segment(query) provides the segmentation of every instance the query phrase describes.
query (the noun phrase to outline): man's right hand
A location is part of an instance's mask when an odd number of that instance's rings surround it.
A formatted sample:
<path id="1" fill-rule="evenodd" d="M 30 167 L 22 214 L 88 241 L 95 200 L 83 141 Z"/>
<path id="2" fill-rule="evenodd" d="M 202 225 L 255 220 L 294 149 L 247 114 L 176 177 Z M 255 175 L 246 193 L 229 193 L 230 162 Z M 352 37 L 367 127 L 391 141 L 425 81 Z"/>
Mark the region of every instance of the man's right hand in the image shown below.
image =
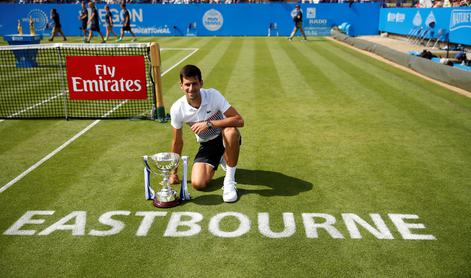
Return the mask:
<path id="1" fill-rule="evenodd" d="M 179 178 L 177 174 L 172 174 L 171 176 L 170 174 L 169 181 L 171 185 L 175 184 L 179 184 L 180 182 Z"/>

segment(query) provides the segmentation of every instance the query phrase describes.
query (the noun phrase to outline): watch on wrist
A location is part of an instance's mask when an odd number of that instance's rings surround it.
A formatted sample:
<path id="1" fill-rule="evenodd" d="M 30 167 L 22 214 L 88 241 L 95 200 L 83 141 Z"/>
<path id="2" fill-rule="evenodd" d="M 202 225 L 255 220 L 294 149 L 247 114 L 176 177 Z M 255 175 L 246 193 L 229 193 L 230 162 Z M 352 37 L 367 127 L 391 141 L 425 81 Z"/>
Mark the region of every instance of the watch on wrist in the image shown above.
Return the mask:
<path id="1" fill-rule="evenodd" d="M 213 123 L 212 125 L 211 121 L 208 120 L 206 123 L 208 129 L 212 129 L 213 127 Z"/>

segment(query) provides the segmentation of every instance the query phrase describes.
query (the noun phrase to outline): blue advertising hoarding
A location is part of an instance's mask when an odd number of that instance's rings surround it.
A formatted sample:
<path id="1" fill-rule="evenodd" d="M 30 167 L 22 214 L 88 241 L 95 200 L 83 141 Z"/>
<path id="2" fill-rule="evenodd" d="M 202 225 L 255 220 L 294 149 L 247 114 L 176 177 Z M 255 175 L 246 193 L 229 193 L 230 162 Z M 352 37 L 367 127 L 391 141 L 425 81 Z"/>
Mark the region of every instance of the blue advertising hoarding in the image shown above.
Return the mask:
<path id="1" fill-rule="evenodd" d="M 416 28 L 430 28 L 432 32 L 428 33 L 428 37 L 436 35 L 441 28 L 449 33 L 449 38 L 450 42 L 460 44 L 471 45 L 471 7 L 458 7 L 456 8 L 403 8 L 381 9 L 380 14 L 380 19 L 379 30 L 385 32 L 406 35 L 412 30 Z"/>
<path id="2" fill-rule="evenodd" d="M 266 36 L 271 28 L 271 35 L 289 36 L 293 28 L 292 15 L 295 5 L 284 3 L 277 3 L 273 4 L 201 4 L 177 5 L 127 4 L 131 15 L 131 27 L 138 36 L 184 36 L 188 34 L 202 36 Z M 347 4 L 300 4 L 304 15 L 304 27 L 307 35 L 330 35 L 330 30 L 332 26 L 347 22 L 352 24 L 352 35 L 372 35 L 378 33 L 379 15 L 380 6 L 376 3 L 358 3 L 351 6 Z M 20 20 L 26 34 L 30 15 L 35 23 L 35 27 L 38 32 L 48 34 L 51 29 L 50 11 L 53 7 L 60 13 L 62 28 L 66 35 L 82 35 L 79 29 L 80 23 L 78 17 L 81 6 L 77 4 L 68 4 L 56 5 L 50 4 L 34 5 L 0 4 L 1 13 L 0 20 L 0 35 L 13 34 L 17 33 L 17 21 Z M 113 18 L 115 33 L 120 30 L 122 19 L 121 8 L 117 5 L 110 5 Z M 105 15 L 104 5 L 97 5 L 101 23 L 103 24 Z M 102 32 L 106 28 L 102 27 Z"/>

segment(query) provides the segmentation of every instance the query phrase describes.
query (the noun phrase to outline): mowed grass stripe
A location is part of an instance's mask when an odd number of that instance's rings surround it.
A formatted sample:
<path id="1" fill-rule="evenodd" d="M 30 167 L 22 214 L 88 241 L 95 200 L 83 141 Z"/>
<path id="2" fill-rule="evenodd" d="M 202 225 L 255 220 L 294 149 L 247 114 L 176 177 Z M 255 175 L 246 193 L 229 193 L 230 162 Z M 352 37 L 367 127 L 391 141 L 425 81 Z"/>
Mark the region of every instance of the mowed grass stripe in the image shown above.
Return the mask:
<path id="1" fill-rule="evenodd" d="M 235 64 L 232 76 L 229 80 L 226 90 L 229 103 L 237 109 L 244 119 L 246 125 L 240 131 L 243 138 L 238 168 L 252 168 L 259 164 L 260 158 L 258 154 L 259 143 L 256 139 L 263 135 L 263 131 L 259 130 L 257 127 L 258 111 L 253 103 L 257 93 L 255 88 L 255 84 L 252 80 L 255 73 L 255 38 L 246 38 L 241 39 L 241 45 L 238 57 Z M 225 173 L 216 173 L 221 177 Z"/>
<path id="2" fill-rule="evenodd" d="M 445 161 L 458 161 L 459 164 L 463 161 L 469 160 L 469 151 L 465 148 L 461 151 L 452 147 L 447 147 L 444 143 L 448 140 L 464 143 L 465 137 L 460 135 L 456 138 L 452 135 L 446 134 L 446 132 L 434 133 L 434 122 L 430 122 L 429 126 L 421 124 L 417 126 L 420 129 L 418 133 L 416 128 L 410 132 L 407 129 L 403 131 L 399 130 L 398 133 L 391 134 L 397 141 L 390 144 L 400 144 L 399 148 L 389 153 L 398 157 L 405 156 L 405 161 L 406 165 L 412 163 L 411 168 L 417 170 L 430 168 L 431 164 L 436 166 L 428 170 L 423 176 L 419 175 L 419 177 L 426 177 L 430 180 L 438 170 L 443 172 L 443 168 L 451 165 Z M 392 111 L 398 118 L 405 114 L 400 109 Z M 406 175 L 406 177 L 414 179 L 418 172 L 411 171 L 412 176 Z M 398 180 L 405 175 L 399 175 L 403 168 L 398 168 Z M 356 65 L 351 67 L 353 72 L 361 69 Z M 390 172 L 393 168 L 383 167 L 383 171 L 389 169 Z M 405 138 L 409 144 L 401 144 Z M 379 87 L 372 89 L 380 93 Z M 464 165 L 455 165 L 459 169 Z M 420 113 L 416 113 L 421 117 L 424 112 Z M 406 120 L 403 124 L 407 125 L 409 121 Z M 347 68 L 352 65 L 348 64 L 344 66 Z M 394 107 L 402 108 L 401 104 Z M 419 107 L 425 107 L 425 106 L 419 103 Z M 418 109 L 414 107 L 408 111 Z M 410 117 L 406 117 L 410 120 L 415 121 Z M 435 118 L 440 119 L 440 116 L 435 116 Z M 429 148 L 424 149 L 424 146 L 429 146 Z M 331 57 L 336 55 L 329 53 Z M 417 149 L 416 145 L 422 146 Z M 425 114 L 432 114 L 427 111 Z M 340 60 L 335 57 L 335 61 Z M 439 138 L 444 136 L 449 138 Z M 406 102 L 411 103 L 409 102 L 406 97 Z M 405 134 L 409 132 L 408 136 Z M 420 190 L 420 186 L 419 188 L 415 190 Z M 411 184 L 414 185 L 413 181 Z"/>
<path id="3" fill-rule="evenodd" d="M 169 110 L 172 104 L 179 98 L 183 95 L 180 88 L 179 72 L 182 67 L 187 64 L 193 64 L 199 67 L 202 71 L 203 76 L 203 80 L 205 80 L 206 76 L 209 72 L 202 65 L 206 60 L 217 59 L 217 55 L 219 55 L 219 51 L 218 46 L 224 41 L 217 38 L 204 38 L 204 40 L 200 41 L 201 44 L 192 46 L 199 48 L 199 51 L 197 52 L 177 68 L 173 71 L 167 75 L 163 82 L 165 89 L 165 100 L 166 106 Z M 214 55 L 212 58 L 208 58 L 207 59 L 208 55 Z"/>
<path id="4" fill-rule="evenodd" d="M 227 91 L 228 84 L 231 77 L 234 73 L 234 69 L 239 57 L 240 50 L 243 42 L 243 40 L 237 39 L 233 39 L 229 42 L 230 47 L 226 48 L 224 52 L 223 56 L 220 57 L 220 61 L 214 67 L 210 74 L 206 74 L 206 78 L 210 83 L 206 85 L 215 88 L 227 97 L 232 93 Z M 216 78 L 212 78 L 212 76 L 217 76 Z"/>
<path id="5" fill-rule="evenodd" d="M 315 68 L 312 67 L 307 69 L 308 78 L 301 72 L 299 63 L 303 63 L 302 62 L 289 55 L 290 46 L 285 44 L 284 40 L 283 42 L 269 44 L 269 50 L 273 58 L 273 62 L 282 86 L 283 86 L 283 93 L 286 98 L 285 101 L 289 101 L 302 102 L 302 99 L 308 98 L 310 100 L 316 99 L 317 100 L 322 93 L 322 87 L 327 84 L 325 77 L 322 73 Z"/>
<path id="6" fill-rule="evenodd" d="M 312 86 L 320 86 L 319 91 L 320 96 L 319 101 L 307 102 L 308 106 L 302 110 L 307 116 L 307 120 L 311 123 L 308 128 L 303 128 L 303 136 L 298 136 L 304 139 L 299 144 L 304 146 L 306 160 L 303 169 L 314 169 L 310 173 L 315 182 L 317 193 L 312 199 L 314 206 L 329 207 L 333 204 L 341 203 L 347 207 L 356 204 L 363 204 L 354 198 L 347 199 L 337 193 L 337 187 L 341 184 L 344 191 L 353 186 L 352 180 L 363 168 L 369 168 L 362 157 L 357 158 L 355 154 L 359 148 L 363 148 L 365 144 L 351 144 L 351 140 L 358 136 L 358 131 L 352 130 L 344 123 L 346 115 L 352 116 L 352 112 L 356 112 L 355 108 L 356 96 L 350 96 L 348 85 L 338 81 L 339 69 L 328 60 L 317 53 L 317 49 L 323 41 L 309 42 L 311 48 L 307 47 L 308 43 L 283 45 L 292 60 L 296 62 L 305 78 Z M 377 179 L 371 184 L 377 184 Z"/>
<path id="7" fill-rule="evenodd" d="M 408 92 L 413 97 L 427 103 L 434 104 L 435 107 L 445 109 L 454 109 L 459 115 L 463 110 L 470 111 L 471 109 L 471 102 L 466 100 L 465 96 L 459 95 L 440 86 L 411 74 L 400 70 L 362 54 L 346 48 L 333 42 L 329 43 L 339 50 L 334 52 L 344 59 L 350 61 L 354 64 L 365 63 L 375 70 L 370 72 L 379 80 L 396 87 L 400 90 Z"/>
<path id="8" fill-rule="evenodd" d="M 323 76 L 323 79 L 328 80 L 328 84 L 321 83 L 321 92 L 325 92 L 322 100 L 328 101 L 330 107 L 336 104 L 341 108 L 346 109 L 354 103 L 360 103 L 367 106 L 372 95 L 363 93 L 364 88 L 360 85 L 355 86 L 354 80 L 351 79 L 351 75 L 343 70 L 336 64 L 332 63 L 331 58 L 323 56 L 319 52 L 321 48 L 326 46 L 328 42 L 324 40 L 307 43 L 295 44 L 296 52 L 301 55 L 302 59 L 310 62 L 312 68 L 313 66 L 316 70 L 311 72 L 310 80 L 317 81 L 317 76 Z M 318 108 L 322 109 L 322 105 Z"/>
<path id="9" fill-rule="evenodd" d="M 402 88 L 397 84 L 390 84 L 379 79 L 372 73 L 375 69 L 367 69 L 342 58 L 336 53 L 326 48 L 322 48 L 321 54 L 327 57 L 331 57 L 333 63 L 337 63 L 339 67 L 342 66 L 343 70 L 350 73 L 352 77 L 366 88 L 382 96 L 385 102 L 390 105 L 401 111 L 403 115 L 407 115 L 411 121 L 408 123 L 414 123 L 418 125 L 433 125 L 442 122 L 447 122 L 446 127 L 450 122 L 452 115 L 437 111 L 436 107 L 430 106 L 425 99 L 415 99 L 407 90 Z"/>
<path id="10" fill-rule="evenodd" d="M 424 87 L 429 87 L 426 92 L 432 95 L 436 94 L 443 97 L 447 96 L 451 97 L 457 95 L 457 94 L 450 91 L 438 85 L 417 76 L 393 67 L 387 64 L 372 57 L 367 56 L 360 53 L 359 52 L 344 46 L 338 43 L 329 42 L 333 48 L 337 49 L 342 52 L 346 55 L 351 59 L 355 60 L 359 59 L 366 63 L 378 68 L 378 69 L 375 73 L 381 77 L 384 73 L 390 73 L 385 75 L 391 79 L 402 84 L 408 84 L 408 86 L 417 86 L 420 92 Z"/>
<path id="11" fill-rule="evenodd" d="M 361 65 L 346 62 L 341 64 L 347 72 L 360 72 L 363 78 L 357 78 L 356 80 L 365 85 L 370 91 L 381 95 L 385 103 L 378 103 L 383 109 L 388 107 L 391 109 L 385 110 L 385 114 L 395 115 L 392 117 L 395 118 L 399 117 L 403 120 L 400 124 L 412 125 L 417 128 L 417 123 L 414 124 L 415 115 L 425 119 L 425 121 L 430 125 L 424 125 L 423 128 L 430 126 L 432 131 L 446 126 L 448 128 L 453 126 L 452 122 L 461 124 L 463 122 L 451 119 L 448 119 L 450 115 L 454 115 L 453 111 L 448 111 L 446 115 L 435 113 L 437 105 L 427 104 L 422 103 L 420 100 L 410 100 L 410 95 L 407 93 L 403 93 L 395 88 L 381 82 L 373 82 L 368 80 L 376 80 L 373 76 L 366 72 L 366 70 L 361 69 Z M 334 57 L 334 61 L 342 60 L 327 50 L 325 56 Z M 389 103 L 388 99 L 393 102 L 391 106 L 385 105 Z M 444 121 L 448 124 L 441 124 L 440 121 Z M 369 84 L 375 84 L 375 86 L 366 86 Z M 426 96 L 423 102 L 427 102 Z M 458 126 L 455 130 L 461 130 Z M 374 68 L 370 71 L 374 72 Z M 427 91 L 425 87 L 423 91 Z M 401 100 L 401 96 L 405 96 Z M 431 121 L 427 119 L 431 117 Z M 417 113 L 416 110 L 420 110 Z"/>
<path id="12" fill-rule="evenodd" d="M 264 163 L 267 168 L 276 158 L 277 146 L 283 141 L 282 137 L 278 136 L 272 137 L 271 131 L 283 126 L 287 126 L 286 117 L 290 113 L 284 103 L 288 101 L 273 63 L 272 57 L 264 40 L 260 39 L 254 38 L 252 43 L 254 48 L 253 62 L 255 66 L 252 80 L 252 85 L 254 89 L 252 106 L 256 114 L 256 118 L 250 121 L 251 125 L 259 131 L 249 140 L 255 140 L 260 147 L 266 144 L 265 157 L 259 154 L 259 163 Z M 270 145 L 265 143 L 270 141 Z"/>
<path id="13" fill-rule="evenodd" d="M 344 63 L 340 62 L 332 75 L 345 82 L 338 82 L 343 86 L 350 87 L 351 94 L 357 101 L 344 109 L 350 109 L 350 113 L 339 117 L 343 117 L 347 116 L 350 119 L 355 120 L 357 124 L 372 125 L 376 126 L 388 124 L 391 127 L 397 127 L 403 125 L 404 120 L 410 119 L 407 115 L 399 114 L 392 112 L 400 108 L 395 108 L 395 106 L 387 104 L 381 94 L 378 94 L 376 88 L 371 88 L 371 89 L 363 87 L 365 83 L 352 78 L 356 68 L 350 71 L 343 68 Z M 326 59 L 330 57 L 336 57 L 332 59 L 339 60 L 337 57 L 326 54 Z M 376 68 L 372 68 L 370 72 L 376 72 Z M 358 62 L 358 67 L 362 67 L 362 63 Z M 384 74 L 387 78 L 388 74 L 386 71 Z M 350 114 L 355 111 L 354 115 Z"/>
<path id="14" fill-rule="evenodd" d="M 378 162 L 375 163 L 374 160 L 370 162 L 373 164 L 378 164 L 377 163 Z M 377 141 L 381 140 L 381 138 L 376 138 L 379 140 Z M 396 152 L 392 151 L 391 151 L 392 154 Z M 387 169 L 387 167 L 382 168 L 385 169 Z M 341 62 L 341 60 L 338 61 Z M 362 119 L 364 118 L 359 118 Z M 340 80 L 342 80 L 341 78 Z M 400 155 L 399 153 L 398 155 Z M 376 165 L 378 166 L 380 165 Z"/>
<path id="15" fill-rule="evenodd" d="M 306 157 L 310 158 L 305 161 L 307 168 L 316 170 L 312 174 L 315 178 L 321 190 L 344 183 L 348 184 L 353 176 L 357 175 L 359 167 L 365 167 L 363 163 L 355 159 L 358 148 L 362 148 L 366 142 L 371 142 L 379 138 L 368 136 L 369 132 L 360 127 L 352 125 L 351 119 L 357 119 L 366 121 L 370 119 L 368 110 L 363 107 L 368 105 L 367 98 L 361 94 L 352 93 L 353 86 L 346 76 L 342 76 L 343 71 L 324 57 L 318 54 L 317 49 L 326 41 L 318 41 L 314 42 L 291 44 L 284 47 L 289 49 L 290 56 L 304 67 L 303 73 L 312 86 L 319 86 L 316 76 L 325 77 L 320 80 L 321 84 L 319 91 L 320 96 L 319 101 L 310 103 L 303 111 L 306 116 L 305 120 L 310 122 L 309 128 L 303 129 L 305 136 L 301 136 L 303 145 L 306 146 Z M 323 197 L 314 203 L 328 205 L 337 202 L 338 195 L 332 195 L 327 198 Z"/>
<path id="16" fill-rule="evenodd" d="M 17 176 L 26 169 L 71 137 L 90 123 L 90 121 L 81 121 L 67 122 L 63 120 L 59 121 L 35 121 L 23 120 L 19 121 L 13 120 L 3 122 L 0 126 L 0 132 L 2 135 L 2 143 L 0 149 L 0 157 L 2 162 L 0 165 L 0 170 L 2 174 L 0 178 L 0 183 L 2 186 Z M 24 188 L 19 192 L 24 192 Z M 6 195 L 6 192 L 1 195 Z"/>
<path id="17" fill-rule="evenodd" d="M 335 76 L 335 73 L 327 71 L 325 67 L 329 67 L 330 62 L 327 60 L 314 61 L 308 58 L 312 55 L 316 55 L 316 52 L 308 49 L 300 50 L 300 45 L 294 44 L 285 44 L 283 47 L 287 54 L 297 67 L 299 73 L 310 86 L 315 89 L 319 96 L 319 100 L 323 103 L 330 104 L 334 103 L 343 108 L 348 104 L 351 103 L 351 98 L 348 93 L 340 89 L 339 86 L 328 76 Z M 316 41 L 316 43 L 321 43 L 321 41 Z M 322 108 L 322 106 L 318 108 Z"/>

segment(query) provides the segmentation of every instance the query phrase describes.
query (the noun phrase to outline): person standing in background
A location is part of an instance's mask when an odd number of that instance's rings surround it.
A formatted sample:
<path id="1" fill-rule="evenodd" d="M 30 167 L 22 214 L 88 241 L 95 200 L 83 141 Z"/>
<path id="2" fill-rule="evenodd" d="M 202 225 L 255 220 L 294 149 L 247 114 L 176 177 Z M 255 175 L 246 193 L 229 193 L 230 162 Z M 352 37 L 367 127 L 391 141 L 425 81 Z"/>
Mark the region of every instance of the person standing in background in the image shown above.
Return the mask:
<path id="1" fill-rule="evenodd" d="M 295 25 L 293 30 L 288 40 L 292 40 L 298 30 L 300 30 L 301 33 L 304 38 L 304 40 L 308 40 L 307 39 L 302 26 L 303 19 L 303 15 L 299 5 L 296 5 L 295 9 L 295 16 L 293 17 L 294 25 Z"/>
<path id="2" fill-rule="evenodd" d="M 131 27 L 131 20 L 129 12 L 126 8 L 126 4 L 124 3 L 122 4 L 121 4 L 123 19 L 123 23 L 121 31 L 121 35 L 118 41 L 120 41 L 123 39 L 125 31 L 129 31 L 131 33 L 134 38 L 132 40 L 133 42 L 136 41 L 136 37 L 134 33 L 132 32 Z"/>
<path id="3" fill-rule="evenodd" d="M 88 40 L 85 42 L 90 43 L 91 40 L 93 36 L 93 32 L 98 32 L 102 40 L 101 43 L 105 43 L 105 41 L 103 35 L 100 30 L 99 23 L 99 17 L 98 12 L 94 4 L 94 2 L 89 2 L 89 7 L 91 10 L 90 16 L 88 21 L 87 24 L 88 25 L 89 24 L 90 26 Z"/>
<path id="4" fill-rule="evenodd" d="M 81 22 L 80 30 L 81 29 L 83 33 L 83 41 L 86 42 L 87 40 L 87 30 L 88 16 L 88 12 L 85 1 L 82 1 L 81 4 L 82 8 L 80 12 L 79 18 Z"/>
<path id="5" fill-rule="evenodd" d="M 105 17 L 106 31 L 106 36 L 105 41 L 109 41 L 108 40 L 110 33 L 117 37 L 119 36 L 113 31 L 113 16 L 108 5 L 106 5 L 105 8 L 106 13 Z"/>
<path id="6" fill-rule="evenodd" d="M 56 34 L 57 33 L 61 34 L 63 38 L 63 41 L 66 41 L 67 39 L 64 34 L 61 28 L 60 17 L 56 9 L 54 8 L 52 9 L 51 10 L 51 19 L 54 23 L 54 25 L 51 36 L 49 40 L 51 42 L 52 42 Z"/>

